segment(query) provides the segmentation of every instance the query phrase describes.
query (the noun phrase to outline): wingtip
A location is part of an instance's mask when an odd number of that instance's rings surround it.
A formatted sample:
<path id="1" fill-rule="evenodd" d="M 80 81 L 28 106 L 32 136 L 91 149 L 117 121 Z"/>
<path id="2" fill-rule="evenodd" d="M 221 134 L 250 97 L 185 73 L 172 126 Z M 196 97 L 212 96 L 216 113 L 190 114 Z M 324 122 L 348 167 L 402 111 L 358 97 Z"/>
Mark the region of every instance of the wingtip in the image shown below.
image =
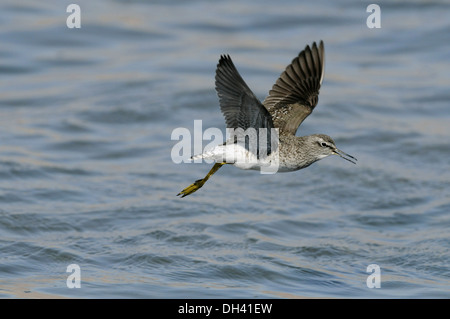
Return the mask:
<path id="1" fill-rule="evenodd" d="M 228 61 L 231 61 L 230 55 L 228 54 L 221 54 L 220 57 L 218 64 L 218 66 L 223 64 L 224 63 Z"/>
<path id="2" fill-rule="evenodd" d="M 324 44 L 323 40 L 320 40 L 319 47 L 319 49 L 323 54 L 324 50 Z"/>
<path id="3" fill-rule="evenodd" d="M 320 39 L 319 44 L 318 46 L 316 41 L 314 41 L 311 45 L 310 47 L 310 45 L 306 45 L 305 50 L 307 49 L 320 48 L 318 49 L 323 50 L 324 46 L 324 43 L 322 39 L 321 41 Z"/>

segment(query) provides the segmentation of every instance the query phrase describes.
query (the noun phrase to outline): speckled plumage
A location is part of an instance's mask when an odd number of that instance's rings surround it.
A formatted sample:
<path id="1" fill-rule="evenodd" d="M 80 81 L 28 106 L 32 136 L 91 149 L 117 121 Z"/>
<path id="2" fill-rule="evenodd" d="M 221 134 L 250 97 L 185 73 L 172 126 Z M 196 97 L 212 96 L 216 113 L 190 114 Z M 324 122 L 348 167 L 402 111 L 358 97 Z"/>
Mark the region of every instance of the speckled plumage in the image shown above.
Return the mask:
<path id="1" fill-rule="evenodd" d="M 324 45 L 322 40 L 318 47 L 316 43 L 309 45 L 287 66 L 273 86 L 265 100 L 261 103 L 249 88 L 242 78 L 228 55 L 221 56 L 216 71 L 216 89 L 219 97 L 220 107 L 225 119 L 228 128 L 247 130 L 252 129 L 258 134 L 262 129 L 267 129 L 267 156 L 261 156 L 260 148 L 257 155 L 251 152 L 247 144 L 239 144 L 239 138 L 233 137 L 225 143 L 206 153 L 197 155 L 192 158 L 214 159 L 217 163 L 204 179 L 196 181 L 177 195 L 187 196 L 202 187 L 206 180 L 224 164 L 231 164 L 242 169 L 261 169 L 269 163 L 276 163 L 278 172 L 287 172 L 294 171 L 307 167 L 317 161 L 330 155 L 337 155 L 353 163 L 355 158 L 339 150 L 331 137 L 323 134 L 315 134 L 301 137 L 295 136 L 297 129 L 306 118 L 311 114 L 318 102 L 318 97 L 324 74 Z M 269 143 L 276 137 L 278 142 L 274 146 Z M 278 133 L 274 137 L 274 128 Z"/>

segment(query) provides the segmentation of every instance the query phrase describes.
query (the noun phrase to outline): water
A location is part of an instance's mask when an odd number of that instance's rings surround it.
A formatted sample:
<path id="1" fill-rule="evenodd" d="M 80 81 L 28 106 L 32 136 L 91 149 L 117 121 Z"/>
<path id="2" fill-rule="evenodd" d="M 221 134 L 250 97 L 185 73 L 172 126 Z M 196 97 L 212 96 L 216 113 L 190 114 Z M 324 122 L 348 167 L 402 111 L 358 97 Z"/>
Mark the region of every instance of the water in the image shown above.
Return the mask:
<path id="1" fill-rule="evenodd" d="M 0 296 L 4 298 L 68 297 L 101 298 L 292 298 L 304 297 L 385 298 L 446 298 L 450 297 L 449 238 L 450 182 L 449 111 L 450 61 L 450 7 L 446 1 L 412 1 L 400 5 L 393 1 L 380 1 L 382 29 L 367 29 L 366 5 L 358 1 L 244 1 L 98 1 L 77 0 L 81 8 L 81 30 L 66 28 L 68 1 L 2 1 L 0 13 L 0 225 Z M 175 194 L 207 173 L 211 164 L 173 164 L 171 132 L 179 126 L 193 130 L 194 120 L 202 119 L 204 127 L 225 127 L 214 89 L 214 71 L 220 54 L 229 53 L 249 86 L 262 100 L 282 70 L 305 45 L 323 39 L 326 46 L 326 72 L 318 106 L 297 134 L 326 133 L 334 138 L 339 148 L 359 158 L 356 166 L 337 157 L 327 158 L 300 172 L 269 175 L 224 166 L 199 192 L 180 200 Z M 78 264 L 81 271 L 81 289 L 69 289 L 66 284 L 69 264 Z M 381 270 L 381 288 L 369 289 L 366 284 L 369 264 L 378 264 Z"/>

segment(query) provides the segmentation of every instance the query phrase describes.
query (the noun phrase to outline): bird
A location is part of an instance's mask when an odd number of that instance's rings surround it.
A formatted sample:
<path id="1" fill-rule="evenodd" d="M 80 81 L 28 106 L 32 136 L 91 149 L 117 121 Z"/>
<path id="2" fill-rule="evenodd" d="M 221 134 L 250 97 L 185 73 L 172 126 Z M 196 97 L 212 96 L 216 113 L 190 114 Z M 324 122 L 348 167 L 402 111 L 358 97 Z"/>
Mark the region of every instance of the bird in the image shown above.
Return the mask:
<path id="1" fill-rule="evenodd" d="M 318 103 L 318 98 L 324 75 L 324 44 L 321 40 L 318 46 L 315 41 L 299 53 L 285 69 L 274 84 L 263 102 L 258 99 L 242 78 L 229 55 L 221 55 L 216 69 L 215 86 L 219 100 L 220 108 L 225 118 L 227 129 L 232 129 L 235 133 L 225 143 L 221 144 L 206 152 L 192 156 L 191 159 L 211 159 L 216 162 L 206 176 L 202 179 L 197 180 L 176 195 L 183 197 L 192 194 L 202 187 L 210 177 L 226 164 L 230 164 L 242 169 L 262 169 L 266 167 L 275 166 L 276 172 L 291 172 L 305 168 L 317 161 L 331 155 L 336 155 L 356 165 L 356 158 L 338 149 L 334 141 L 330 136 L 323 134 L 314 134 L 306 136 L 296 136 L 297 129 L 302 123 L 313 111 Z M 250 140 L 257 142 L 256 149 L 250 145 Z M 265 149 L 259 145 L 266 145 Z"/>

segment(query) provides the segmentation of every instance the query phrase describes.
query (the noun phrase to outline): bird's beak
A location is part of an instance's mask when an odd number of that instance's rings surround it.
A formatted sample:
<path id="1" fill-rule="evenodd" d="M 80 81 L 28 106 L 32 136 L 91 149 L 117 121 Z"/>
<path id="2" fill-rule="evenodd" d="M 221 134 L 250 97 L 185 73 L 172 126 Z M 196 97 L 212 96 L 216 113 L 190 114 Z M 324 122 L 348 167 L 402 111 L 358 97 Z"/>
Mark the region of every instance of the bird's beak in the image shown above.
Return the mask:
<path id="1" fill-rule="evenodd" d="M 333 152 L 334 154 L 339 156 L 344 159 L 354 164 L 356 164 L 357 159 L 354 157 L 336 148 Z"/>

